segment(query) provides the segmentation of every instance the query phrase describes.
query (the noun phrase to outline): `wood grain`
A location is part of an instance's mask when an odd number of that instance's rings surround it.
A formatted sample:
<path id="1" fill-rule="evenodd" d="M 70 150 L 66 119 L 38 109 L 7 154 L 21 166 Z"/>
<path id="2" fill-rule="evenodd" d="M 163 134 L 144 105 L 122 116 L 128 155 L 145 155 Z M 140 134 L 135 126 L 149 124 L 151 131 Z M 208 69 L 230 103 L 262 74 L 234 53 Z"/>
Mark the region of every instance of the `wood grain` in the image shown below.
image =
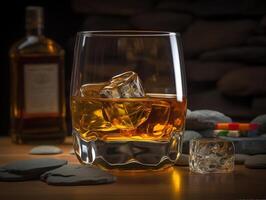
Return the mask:
<path id="1" fill-rule="evenodd" d="M 252 170 L 240 165 L 236 167 L 234 173 L 228 174 L 210 174 L 206 175 L 194 174 L 189 171 L 188 167 L 174 167 L 162 172 L 140 172 L 142 173 L 125 172 L 115 173 L 118 177 L 117 182 L 113 184 L 86 186 L 50 186 L 40 181 L 16 182 L 0 182 L 0 200 L 19 200 L 30 199 L 41 200 L 62 199 L 66 200 L 70 199 L 77 200 L 112 200 L 116 199 L 120 200 L 159 200 L 200 199 L 266 199 L 266 170 Z M 34 145 L 16 145 L 11 143 L 10 138 L 0 138 L 0 164 L 15 160 L 40 157 L 44 156 L 29 155 L 28 152 Z M 63 154 L 50 156 L 67 159 L 71 163 L 78 163 L 76 156 L 68 154 L 72 147 L 70 138 L 69 137 L 66 144 L 60 146 L 64 152 Z"/>

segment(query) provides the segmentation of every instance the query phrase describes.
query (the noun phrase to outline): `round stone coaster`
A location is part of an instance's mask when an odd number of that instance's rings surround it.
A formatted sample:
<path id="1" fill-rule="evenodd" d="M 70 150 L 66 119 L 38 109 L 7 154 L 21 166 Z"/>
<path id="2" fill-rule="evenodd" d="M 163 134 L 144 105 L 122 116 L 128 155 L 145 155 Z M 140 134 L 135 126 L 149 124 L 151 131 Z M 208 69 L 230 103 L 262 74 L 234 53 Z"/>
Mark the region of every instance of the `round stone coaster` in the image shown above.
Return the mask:
<path id="1" fill-rule="evenodd" d="M 62 153 L 62 151 L 59 147 L 47 145 L 40 145 L 42 146 L 37 146 L 30 150 L 29 154 L 38 155 L 45 155 L 58 154 Z"/>
<path id="2" fill-rule="evenodd" d="M 38 159 L 22 160 L 11 162 L 3 166 L 2 167 L 0 171 L 2 171 L 4 170 L 10 173 L 14 173 L 20 175 L 40 175 L 45 172 L 62 166 L 67 164 L 67 161 L 65 160 L 50 158 L 40 158 Z"/>
<path id="3" fill-rule="evenodd" d="M 20 181 L 24 181 L 36 179 L 39 179 L 39 175 L 35 174 L 31 175 L 22 175 L 6 172 L 8 171 L 0 171 L 0 181 L 15 182 Z"/>
<path id="4" fill-rule="evenodd" d="M 65 165 L 61 167 L 54 170 L 48 171 L 41 175 L 41 179 L 45 182 L 50 185 L 68 186 L 81 185 L 85 185 L 104 184 L 111 183 L 115 181 L 116 181 L 116 177 L 98 168 L 88 166 L 80 165 Z"/>
<path id="5" fill-rule="evenodd" d="M 251 156 L 245 161 L 245 165 L 247 168 L 256 169 L 266 169 L 266 155 L 253 155 L 255 156 Z"/>

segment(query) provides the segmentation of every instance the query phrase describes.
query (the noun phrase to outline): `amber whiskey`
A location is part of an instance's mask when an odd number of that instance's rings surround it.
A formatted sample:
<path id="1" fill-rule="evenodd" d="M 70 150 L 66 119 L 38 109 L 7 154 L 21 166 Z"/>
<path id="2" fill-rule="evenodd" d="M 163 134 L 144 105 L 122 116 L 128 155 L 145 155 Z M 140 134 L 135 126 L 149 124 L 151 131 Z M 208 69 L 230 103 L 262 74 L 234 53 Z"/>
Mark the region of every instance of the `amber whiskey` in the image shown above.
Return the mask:
<path id="1" fill-rule="evenodd" d="M 10 119 L 11 123 L 10 133 L 14 142 L 18 143 L 39 142 L 62 142 L 66 134 L 65 109 L 64 78 L 64 51 L 57 43 L 43 35 L 43 9 L 40 7 L 26 7 L 26 36 L 11 47 L 10 52 L 11 67 L 10 71 L 11 99 Z"/>
<path id="2" fill-rule="evenodd" d="M 77 133 L 78 132 L 81 138 L 88 141 L 92 140 L 113 141 L 168 141 L 172 138 L 172 133 L 177 133 L 182 134 L 184 124 L 186 109 L 186 99 L 180 102 L 177 100 L 175 95 L 167 94 L 147 94 L 147 97 L 143 98 L 123 98 L 119 99 L 105 98 L 94 98 L 77 96 L 72 98 L 72 106 L 71 104 L 72 112 L 73 127 Z"/>

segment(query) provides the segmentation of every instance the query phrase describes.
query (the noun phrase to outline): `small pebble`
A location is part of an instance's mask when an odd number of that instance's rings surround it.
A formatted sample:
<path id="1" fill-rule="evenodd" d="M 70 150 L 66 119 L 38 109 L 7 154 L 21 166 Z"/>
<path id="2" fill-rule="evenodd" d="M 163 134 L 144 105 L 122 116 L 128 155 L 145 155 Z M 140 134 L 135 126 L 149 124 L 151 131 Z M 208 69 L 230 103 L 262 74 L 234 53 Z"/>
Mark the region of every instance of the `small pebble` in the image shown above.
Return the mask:
<path id="1" fill-rule="evenodd" d="M 176 163 L 176 165 L 181 166 L 188 166 L 189 164 L 189 155 L 185 154 L 181 154 L 179 158 Z"/>
<path id="2" fill-rule="evenodd" d="M 247 159 L 251 156 L 250 155 L 244 154 L 235 154 L 235 164 L 237 164 L 241 165 L 245 163 L 246 159 Z"/>
<path id="3" fill-rule="evenodd" d="M 64 160 L 51 158 L 37 158 L 39 159 L 21 160 L 8 163 L 2 167 L 0 171 L 4 170 L 10 173 L 13 173 L 21 175 L 40 175 L 45 172 L 62 166 L 68 163 L 66 162 L 68 161 Z"/>
<path id="4" fill-rule="evenodd" d="M 32 149 L 31 149 L 29 153 L 35 155 L 45 155 L 58 154 L 62 153 L 62 151 L 59 147 L 47 145 L 40 145 L 42 146 L 37 146 Z"/>
<path id="5" fill-rule="evenodd" d="M 98 168 L 93 167 L 89 166 L 79 165 L 65 165 L 61 167 L 54 170 L 49 171 L 41 175 L 41 179 L 45 182 L 50 185 L 68 186 L 81 185 L 85 185 L 104 184 L 111 183 L 116 181 L 116 177 Z"/>
<path id="6" fill-rule="evenodd" d="M 255 156 L 250 156 L 247 160 L 246 158 L 245 165 L 247 168 L 256 169 L 266 169 L 266 155 L 253 155 Z"/>

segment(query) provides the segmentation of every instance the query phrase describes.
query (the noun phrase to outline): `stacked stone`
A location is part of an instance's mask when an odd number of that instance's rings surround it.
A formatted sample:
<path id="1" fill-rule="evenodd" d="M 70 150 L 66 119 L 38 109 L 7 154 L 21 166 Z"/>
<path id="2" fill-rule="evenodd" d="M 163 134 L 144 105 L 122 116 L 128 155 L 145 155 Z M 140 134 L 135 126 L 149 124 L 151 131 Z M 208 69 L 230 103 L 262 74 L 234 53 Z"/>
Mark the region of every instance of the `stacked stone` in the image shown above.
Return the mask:
<path id="1" fill-rule="evenodd" d="M 258 124 L 258 137 L 241 137 L 237 138 L 227 137 L 222 137 L 222 138 L 233 142 L 235 147 L 235 164 L 245 164 L 246 167 L 251 168 L 266 168 L 266 115 L 260 115 L 251 121 L 250 123 Z M 232 122 L 231 118 L 221 113 L 216 111 L 206 110 L 200 110 L 192 111 L 188 110 L 187 114 L 186 125 L 186 129 L 183 136 L 183 145 L 181 159 L 177 160 L 177 165 L 182 166 L 188 165 L 188 161 L 189 147 L 190 140 L 205 137 L 216 137 L 214 131 L 216 123 L 228 123 Z"/>

